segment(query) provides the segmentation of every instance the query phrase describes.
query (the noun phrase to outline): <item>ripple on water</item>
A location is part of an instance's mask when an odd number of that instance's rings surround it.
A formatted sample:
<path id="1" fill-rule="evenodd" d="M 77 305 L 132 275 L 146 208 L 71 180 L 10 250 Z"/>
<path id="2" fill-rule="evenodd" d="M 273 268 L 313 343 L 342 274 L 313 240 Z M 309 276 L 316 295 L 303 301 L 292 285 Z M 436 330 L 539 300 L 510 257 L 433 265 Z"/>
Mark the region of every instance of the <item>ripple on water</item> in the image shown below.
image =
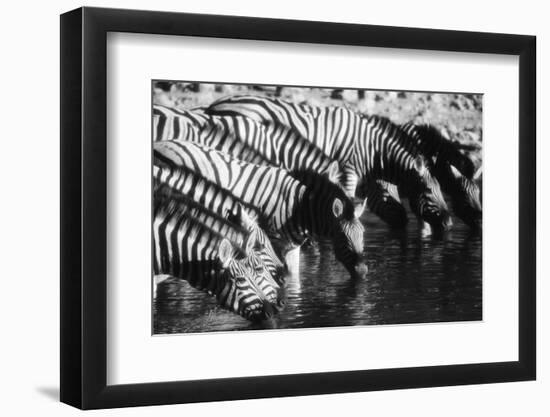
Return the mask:
<path id="1" fill-rule="evenodd" d="M 214 298 L 192 288 L 184 281 L 170 280 L 159 286 L 157 298 L 153 303 L 154 333 L 186 333 L 271 328 L 276 329 L 361 325 L 482 320 L 481 237 L 472 235 L 460 221 L 456 220 L 453 230 L 440 238 L 422 237 L 418 234 L 415 220 L 411 219 L 406 232 L 392 231 L 372 214 L 366 213 L 362 219 L 366 229 L 365 238 L 369 272 L 364 280 L 351 280 L 346 270 L 335 260 L 330 244 L 323 242 L 303 249 L 300 258 L 300 276 L 290 278 L 287 284 L 287 301 L 285 307 L 275 320 L 266 323 L 254 324 L 217 306 Z"/>

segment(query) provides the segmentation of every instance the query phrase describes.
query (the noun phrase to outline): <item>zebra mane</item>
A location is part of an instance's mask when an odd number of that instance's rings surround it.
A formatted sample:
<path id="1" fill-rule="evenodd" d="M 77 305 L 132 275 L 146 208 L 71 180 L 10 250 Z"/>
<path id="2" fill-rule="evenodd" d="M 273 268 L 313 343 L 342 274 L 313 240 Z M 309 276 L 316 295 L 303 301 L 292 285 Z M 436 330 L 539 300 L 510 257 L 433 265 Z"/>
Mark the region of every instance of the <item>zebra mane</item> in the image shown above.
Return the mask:
<path id="1" fill-rule="evenodd" d="M 361 119 L 365 121 L 368 124 L 374 123 L 379 126 L 390 136 L 404 147 L 410 151 L 413 157 L 422 154 L 421 150 L 413 139 L 410 133 L 402 128 L 401 126 L 395 123 L 385 116 L 360 114 Z"/>
<path id="2" fill-rule="evenodd" d="M 406 128 L 417 142 L 422 142 L 417 145 L 424 151 L 431 148 L 432 154 L 426 156 L 435 157 L 439 160 L 442 156 L 445 160 L 440 162 L 446 162 L 454 166 L 464 175 L 471 180 L 474 175 L 475 168 L 472 160 L 461 152 L 459 148 L 458 143 L 444 137 L 440 129 L 433 125 L 429 124 L 413 125 L 415 124 L 407 124 Z"/>
<path id="3" fill-rule="evenodd" d="M 305 186 L 308 193 L 315 195 L 313 196 L 326 197 L 327 192 L 329 194 L 329 198 L 333 199 L 337 198 L 341 200 L 344 205 L 344 217 L 350 219 L 354 217 L 355 206 L 353 202 L 341 187 L 333 182 L 327 176 L 308 170 L 297 170 L 290 172 L 290 175 Z"/>

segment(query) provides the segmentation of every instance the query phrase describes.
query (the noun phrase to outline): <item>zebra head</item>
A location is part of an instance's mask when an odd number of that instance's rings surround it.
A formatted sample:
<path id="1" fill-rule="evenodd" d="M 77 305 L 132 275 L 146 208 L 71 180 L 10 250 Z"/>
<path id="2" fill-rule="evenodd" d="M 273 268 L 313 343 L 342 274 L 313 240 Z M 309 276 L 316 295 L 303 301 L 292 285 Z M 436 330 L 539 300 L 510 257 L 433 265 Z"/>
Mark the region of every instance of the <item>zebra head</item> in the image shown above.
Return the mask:
<path id="1" fill-rule="evenodd" d="M 281 291 L 281 286 L 275 281 L 273 276 L 264 261 L 265 257 L 265 254 L 263 246 L 259 246 L 257 237 L 258 233 L 257 229 L 250 230 L 250 232 L 246 240 L 244 249 L 246 256 L 245 261 L 250 268 L 252 269 L 254 282 L 260 292 L 265 300 L 275 307 L 276 311 L 283 307 L 285 303 L 284 297 Z"/>
<path id="2" fill-rule="evenodd" d="M 272 275 L 257 250 L 253 248 L 248 256 L 246 261 L 254 273 L 254 280 L 256 285 L 263 295 L 266 301 L 270 303 L 273 307 L 275 312 L 277 312 L 283 308 L 286 302 L 284 292 L 279 283 L 274 280 Z"/>
<path id="3" fill-rule="evenodd" d="M 303 223 L 315 237 L 331 239 L 336 259 L 341 262 L 353 278 L 362 278 L 368 271 L 364 254 L 364 227 L 359 219 L 365 209 L 365 200 L 352 201 L 341 187 L 331 182 L 327 176 L 309 171 L 293 171 L 292 176 L 306 186 L 306 206 L 302 207 L 300 215 Z"/>
<path id="4" fill-rule="evenodd" d="M 368 268 L 365 261 L 364 252 L 364 228 L 359 218 L 364 209 L 364 200 L 355 204 L 347 198 L 335 197 L 331 203 L 331 213 L 333 217 L 334 224 L 333 235 L 333 245 L 336 259 L 341 262 L 353 278 L 362 278 L 368 273 Z"/>
<path id="5" fill-rule="evenodd" d="M 452 226 L 452 220 L 450 216 L 448 208 L 441 191 L 440 185 L 436 178 L 432 176 L 430 169 L 431 166 L 423 155 L 418 155 L 413 162 L 411 181 L 404 191 L 409 198 L 409 202 L 414 213 L 421 219 L 429 224 L 434 232 L 439 232 L 449 230 Z"/>
<path id="6" fill-rule="evenodd" d="M 288 273 L 288 270 L 275 251 L 269 238 L 263 229 L 258 224 L 257 220 L 252 217 L 239 202 L 237 205 L 236 212 L 230 212 L 227 216 L 229 220 L 239 225 L 244 229 L 251 233 L 255 233 L 256 238 L 255 240 L 253 249 L 261 259 L 262 263 L 267 269 L 272 277 L 276 280 L 278 284 L 282 285 Z"/>
<path id="7" fill-rule="evenodd" d="M 392 228 L 399 229 L 405 228 L 408 222 L 407 212 L 401 202 L 399 195 L 397 186 L 384 180 L 378 180 L 368 177 L 362 181 L 358 185 L 356 194 L 362 198 L 366 198 L 367 205 L 370 211 L 379 217 Z"/>
<path id="8" fill-rule="evenodd" d="M 448 163 L 438 162 L 435 166 L 435 172 L 441 182 L 442 187 L 450 196 L 454 213 L 467 225 L 474 230 L 480 230 L 482 221 L 482 210 L 480 190 L 476 183 L 462 175 L 457 168 Z"/>
<path id="9" fill-rule="evenodd" d="M 276 310 L 274 305 L 269 301 L 258 286 L 255 272 L 250 265 L 250 262 L 246 256 L 242 257 L 240 251 L 233 246 L 228 239 L 223 239 L 220 243 L 218 250 L 218 258 L 222 271 L 220 279 L 220 284 L 221 290 L 217 291 L 216 294 L 219 304 L 228 310 L 236 312 L 245 318 L 252 321 L 259 321 L 267 319 L 273 316 Z"/>

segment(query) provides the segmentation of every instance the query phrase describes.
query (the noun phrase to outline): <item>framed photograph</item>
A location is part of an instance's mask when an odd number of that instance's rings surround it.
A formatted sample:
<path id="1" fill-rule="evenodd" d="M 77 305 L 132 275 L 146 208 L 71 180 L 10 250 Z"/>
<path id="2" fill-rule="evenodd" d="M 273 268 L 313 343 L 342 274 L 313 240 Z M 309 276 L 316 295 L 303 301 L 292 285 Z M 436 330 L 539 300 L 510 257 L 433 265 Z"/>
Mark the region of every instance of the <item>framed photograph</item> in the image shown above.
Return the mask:
<path id="1" fill-rule="evenodd" d="M 535 255 L 536 251 L 535 38 L 530 36 L 241 17 L 93 8 L 81 8 L 61 15 L 61 402 L 86 409 L 532 380 L 536 377 Z"/>

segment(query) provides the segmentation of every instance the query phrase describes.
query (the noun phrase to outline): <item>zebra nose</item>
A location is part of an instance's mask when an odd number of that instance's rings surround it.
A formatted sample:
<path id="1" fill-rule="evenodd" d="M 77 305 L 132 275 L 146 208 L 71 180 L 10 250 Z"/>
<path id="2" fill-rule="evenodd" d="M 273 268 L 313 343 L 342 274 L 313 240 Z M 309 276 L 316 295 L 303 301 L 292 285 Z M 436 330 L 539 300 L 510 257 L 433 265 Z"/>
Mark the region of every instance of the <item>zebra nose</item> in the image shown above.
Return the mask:
<path id="1" fill-rule="evenodd" d="M 262 308 L 265 318 L 269 319 L 270 318 L 275 314 L 275 308 L 273 304 L 271 302 L 265 301 Z"/>
<path id="2" fill-rule="evenodd" d="M 364 261 L 360 261 L 354 268 L 356 276 L 357 276 L 360 278 L 362 278 L 366 276 L 368 272 L 368 267 Z"/>
<path id="3" fill-rule="evenodd" d="M 284 291 L 280 291 L 277 296 L 277 309 L 282 309 L 286 304 L 286 293 L 285 295 Z"/>
<path id="4" fill-rule="evenodd" d="M 278 280 L 284 280 L 289 275 L 289 271 L 287 267 L 283 265 L 276 267 L 275 275 L 276 274 L 275 278 Z"/>
<path id="5" fill-rule="evenodd" d="M 447 215 L 444 222 L 444 229 L 447 230 L 451 229 L 452 225 L 453 227 L 453 222 L 451 216 L 449 215 Z"/>

